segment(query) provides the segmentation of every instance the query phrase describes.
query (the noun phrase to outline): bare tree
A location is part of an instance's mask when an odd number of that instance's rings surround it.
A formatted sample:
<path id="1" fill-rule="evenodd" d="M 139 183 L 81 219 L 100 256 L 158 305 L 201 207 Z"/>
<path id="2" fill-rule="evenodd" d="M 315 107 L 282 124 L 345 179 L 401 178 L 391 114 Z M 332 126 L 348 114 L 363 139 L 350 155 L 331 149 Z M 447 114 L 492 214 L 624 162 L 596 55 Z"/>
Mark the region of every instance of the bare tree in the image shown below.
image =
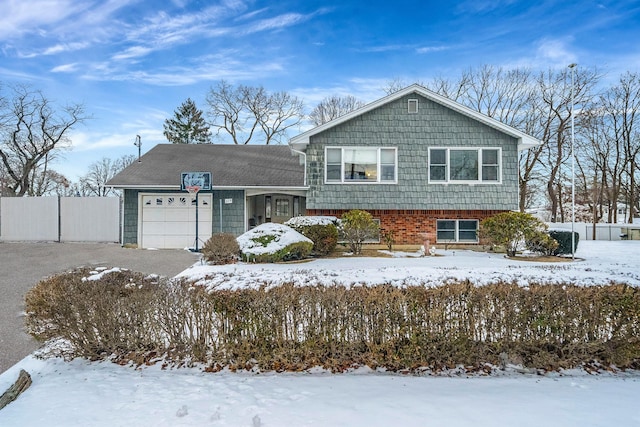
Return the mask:
<path id="1" fill-rule="evenodd" d="M 540 162 L 545 171 L 547 196 L 550 203 L 551 222 L 565 222 L 565 216 L 563 197 L 564 185 L 568 180 L 566 164 L 571 157 L 570 132 L 571 107 L 572 103 L 571 90 L 571 77 L 569 69 L 564 69 L 559 71 L 551 70 L 541 73 L 536 80 L 541 98 L 540 130 L 538 136 L 544 144 Z M 579 69 L 575 73 L 575 78 L 573 86 L 573 100 L 574 110 L 579 110 L 590 103 L 594 96 L 594 88 L 601 77 L 597 70 Z"/>
<path id="2" fill-rule="evenodd" d="M 23 196 L 34 192 L 33 188 L 34 172 L 46 162 L 50 156 L 70 143 L 68 135 L 75 125 L 87 119 L 84 112 L 84 107 L 78 104 L 61 107 L 56 106 L 38 90 L 34 90 L 27 86 L 17 86 L 12 88 L 11 97 L 5 100 L 0 111 L 0 158 L 6 178 L 5 192 L 12 196 Z"/>
<path id="3" fill-rule="evenodd" d="M 424 83 L 420 81 L 410 82 L 404 78 L 396 76 L 386 82 L 385 86 L 381 89 L 387 94 L 385 95 L 390 95 L 399 91 L 413 84 L 417 84 L 424 87 L 428 87 Z"/>
<path id="4" fill-rule="evenodd" d="M 281 91 L 266 96 L 266 101 L 262 108 L 253 111 L 255 115 L 259 118 L 258 122 L 265 136 L 265 143 L 269 144 L 273 141 L 280 143 L 286 136 L 287 130 L 300 124 L 304 116 L 304 104 L 300 99 L 285 92 Z"/>
<path id="5" fill-rule="evenodd" d="M 455 80 L 453 80 L 440 76 L 433 79 L 425 86 L 433 91 L 454 101 L 459 102 L 466 98 L 469 88 L 470 76 L 472 70 L 467 71 L 463 71 L 460 77 Z"/>
<path id="6" fill-rule="evenodd" d="M 42 170 L 40 168 L 34 171 L 32 183 L 33 191 L 33 196 L 43 196 L 48 195 L 65 196 L 69 195 L 68 193 L 71 183 L 65 176 L 51 169 Z"/>
<path id="7" fill-rule="evenodd" d="M 174 117 L 165 120 L 164 125 L 164 135 L 170 143 L 197 144 L 211 143 L 209 127 L 203 117 L 203 112 L 197 108 L 196 103 L 189 98 L 182 103 L 175 112 Z"/>
<path id="8" fill-rule="evenodd" d="M 635 216 L 638 203 L 637 181 L 638 157 L 640 150 L 640 75 L 628 72 L 619 78 L 619 82 L 613 86 L 601 97 L 602 107 L 606 113 L 606 118 L 610 123 L 612 137 L 615 141 L 618 148 L 623 154 L 623 161 L 624 167 L 619 170 L 619 180 L 621 185 L 626 174 L 626 197 L 629 208 L 629 215 L 626 219 L 631 223 Z"/>
<path id="9" fill-rule="evenodd" d="M 386 84 L 382 89 L 386 94 L 386 95 L 390 95 L 399 91 L 403 89 L 409 85 L 406 80 L 400 77 L 396 76 L 389 80 Z"/>
<path id="10" fill-rule="evenodd" d="M 104 197 L 116 194 L 114 189 L 106 186 L 106 183 L 118 173 L 136 160 L 136 156 L 132 155 L 126 155 L 114 160 L 106 157 L 96 162 L 92 163 L 89 167 L 89 171 L 85 176 L 80 179 L 78 192 L 82 195 Z"/>
<path id="11" fill-rule="evenodd" d="M 333 95 L 323 99 L 312 111 L 309 117 L 311 121 L 315 126 L 319 126 L 330 121 L 357 109 L 365 105 L 365 103 L 351 95 L 343 96 Z"/>
<path id="12" fill-rule="evenodd" d="M 285 92 L 268 93 L 263 87 L 256 87 L 240 85 L 236 87 L 223 80 L 209 90 L 206 100 L 210 108 L 210 116 L 212 120 L 212 127 L 216 128 L 218 137 L 222 133 L 230 136 L 234 144 L 247 144 L 255 140 L 256 131 L 261 129 L 262 143 L 269 144 L 274 141 L 278 142 L 286 136 L 287 130 L 300 124 L 304 115 L 303 111 L 304 106 L 301 100 Z"/>

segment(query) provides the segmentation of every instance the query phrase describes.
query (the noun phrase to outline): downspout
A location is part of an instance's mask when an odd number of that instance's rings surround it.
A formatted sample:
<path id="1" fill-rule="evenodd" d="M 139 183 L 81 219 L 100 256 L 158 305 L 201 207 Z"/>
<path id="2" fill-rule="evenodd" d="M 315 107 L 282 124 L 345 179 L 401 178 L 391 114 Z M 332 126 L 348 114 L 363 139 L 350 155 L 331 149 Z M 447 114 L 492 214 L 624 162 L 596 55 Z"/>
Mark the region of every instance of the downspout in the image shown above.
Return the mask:
<path id="1" fill-rule="evenodd" d="M 125 200 L 125 189 L 122 189 L 122 193 L 119 198 L 120 218 L 120 234 L 120 243 L 121 247 L 124 247 L 124 222 Z"/>
<path id="2" fill-rule="evenodd" d="M 303 184 L 305 188 L 307 185 L 307 156 L 305 152 L 299 151 L 295 149 L 290 146 L 290 150 L 295 153 L 303 156 L 304 158 L 304 179 Z"/>

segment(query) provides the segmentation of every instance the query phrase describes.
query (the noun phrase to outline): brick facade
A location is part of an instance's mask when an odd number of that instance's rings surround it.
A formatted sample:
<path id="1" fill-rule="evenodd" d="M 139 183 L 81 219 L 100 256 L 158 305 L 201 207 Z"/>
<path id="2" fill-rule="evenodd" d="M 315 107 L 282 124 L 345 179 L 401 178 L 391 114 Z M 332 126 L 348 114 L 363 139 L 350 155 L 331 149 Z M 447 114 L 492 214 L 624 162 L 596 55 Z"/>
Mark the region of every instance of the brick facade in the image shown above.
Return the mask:
<path id="1" fill-rule="evenodd" d="M 396 244 L 403 245 L 415 245 L 422 244 L 423 241 L 419 233 L 427 233 L 432 243 L 436 241 L 436 221 L 448 219 L 476 219 L 480 221 L 486 218 L 505 211 L 499 210 L 367 210 L 375 219 L 379 219 L 381 230 L 387 231 L 392 230 L 395 236 Z M 313 216 L 333 216 L 340 217 L 349 210 L 320 209 L 307 209 L 306 215 Z"/>

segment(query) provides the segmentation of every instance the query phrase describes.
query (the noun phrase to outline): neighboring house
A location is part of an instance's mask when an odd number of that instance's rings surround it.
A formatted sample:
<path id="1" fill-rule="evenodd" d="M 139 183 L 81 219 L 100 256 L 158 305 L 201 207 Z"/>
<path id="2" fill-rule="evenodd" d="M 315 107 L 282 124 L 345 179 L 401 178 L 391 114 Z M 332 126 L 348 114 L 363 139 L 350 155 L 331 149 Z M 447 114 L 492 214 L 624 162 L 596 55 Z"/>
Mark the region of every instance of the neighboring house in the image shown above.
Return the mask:
<path id="1" fill-rule="evenodd" d="M 519 152 L 539 144 L 538 140 L 510 127 L 417 85 L 413 85 L 291 139 L 290 144 L 297 151 L 304 152 L 308 190 L 306 202 L 307 215 L 340 215 L 347 210 L 356 208 L 366 210 L 379 220 L 382 230 L 393 231 L 398 244 L 417 244 L 423 241 L 423 232 L 434 242 L 478 243 L 478 221 L 497 213 L 518 209 L 518 174 Z"/>
<path id="2" fill-rule="evenodd" d="M 305 212 L 304 166 L 288 146 L 190 144 L 161 144 L 156 146 L 109 181 L 107 185 L 124 190 L 123 225 L 122 243 L 136 245 L 142 248 L 178 248 L 193 247 L 195 242 L 195 196 L 181 189 L 181 173 L 194 172 L 211 172 L 212 191 L 201 191 L 198 195 L 198 230 L 199 246 L 215 232 L 228 232 L 238 235 L 255 225 L 268 221 L 281 222 Z"/>
<path id="3" fill-rule="evenodd" d="M 161 144 L 157 146 L 110 181 L 108 185 L 124 189 L 123 242 L 145 247 L 185 247 L 193 244 L 195 224 L 192 196 L 180 189 L 180 177 L 183 172 L 211 172 L 213 191 L 199 194 L 199 234 L 204 241 L 212 232 L 223 231 L 239 234 L 264 221 L 282 222 L 296 215 L 340 215 L 351 209 L 367 209 L 380 223 L 381 229 L 394 232 L 397 244 L 422 244 L 424 233 L 435 243 L 478 243 L 478 221 L 494 214 L 518 208 L 518 164 L 520 151 L 538 145 L 539 141 L 517 130 L 417 85 L 413 85 L 291 139 L 289 146 Z"/>

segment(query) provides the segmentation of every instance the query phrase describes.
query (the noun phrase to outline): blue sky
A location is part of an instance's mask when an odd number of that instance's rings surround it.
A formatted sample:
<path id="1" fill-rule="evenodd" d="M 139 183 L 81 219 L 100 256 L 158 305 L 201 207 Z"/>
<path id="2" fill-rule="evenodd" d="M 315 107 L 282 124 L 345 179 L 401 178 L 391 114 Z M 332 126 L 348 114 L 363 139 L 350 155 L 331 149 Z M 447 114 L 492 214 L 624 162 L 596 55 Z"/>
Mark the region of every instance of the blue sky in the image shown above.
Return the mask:
<path id="1" fill-rule="evenodd" d="M 135 135 L 141 135 L 143 153 L 158 143 L 166 142 L 162 134 L 162 123 L 189 96 L 206 112 L 205 96 L 209 88 L 222 78 L 235 84 L 260 85 L 271 91 L 285 90 L 302 98 L 310 111 L 324 96 L 350 94 L 368 102 L 384 95 L 382 88 L 394 77 L 408 82 L 427 81 L 436 76 L 456 78 L 463 70 L 488 64 L 507 68 L 526 67 L 536 70 L 565 67 L 574 61 L 582 67 L 598 67 L 610 82 L 626 71 L 640 72 L 640 2 L 631 0 L 535 1 L 501 0 L 436 1 L 348 1 L 263 1 L 241 0 L 214 1 L 184 0 L 149 1 L 131 0 L 1 0 L 0 5 L 0 83 L 28 83 L 59 103 L 82 102 L 93 117 L 72 133 L 73 146 L 54 167 L 73 181 L 86 172 L 89 164 L 104 157 L 116 158 L 124 154 L 136 154 Z"/>

